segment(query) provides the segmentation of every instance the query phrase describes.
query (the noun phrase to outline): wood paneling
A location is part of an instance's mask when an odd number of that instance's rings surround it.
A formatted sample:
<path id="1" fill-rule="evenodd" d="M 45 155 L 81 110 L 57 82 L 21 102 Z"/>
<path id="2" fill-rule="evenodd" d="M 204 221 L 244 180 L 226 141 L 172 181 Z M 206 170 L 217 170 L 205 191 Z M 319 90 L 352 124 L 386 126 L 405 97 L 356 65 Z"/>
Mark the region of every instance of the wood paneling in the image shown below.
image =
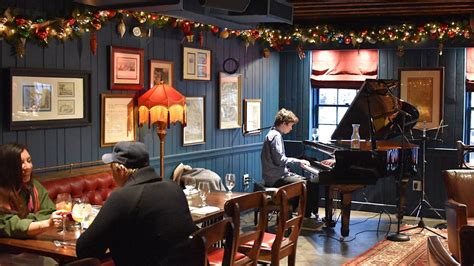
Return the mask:
<path id="1" fill-rule="evenodd" d="M 52 39 L 46 48 L 27 43 L 25 58 L 21 59 L 12 54 L 12 46 L 4 41 L 0 41 L 0 66 L 5 69 L 11 67 L 57 68 L 86 70 L 91 72 L 91 101 L 92 125 L 87 127 L 66 128 L 20 131 L 8 131 L 5 108 L 0 108 L 0 115 L 4 120 L 1 126 L 0 143 L 17 142 L 25 143 L 29 146 L 35 167 L 46 167 L 100 160 L 101 156 L 113 148 L 100 148 L 100 93 L 119 93 L 134 94 L 136 91 L 111 91 L 108 86 L 109 66 L 108 54 L 110 45 L 145 49 L 145 87 L 149 87 L 149 59 L 174 61 L 174 87 L 185 96 L 206 96 L 206 144 L 182 147 L 182 126 L 179 124 L 169 127 L 165 145 L 165 176 L 169 177 L 177 164 L 181 162 L 196 167 L 209 168 L 222 176 L 228 172 L 233 172 L 239 177 L 246 173 L 257 180 L 261 180 L 260 153 L 263 134 L 243 137 L 240 129 L 219 130 L 217 121 L 219 112 L 218 99 L 218 73 L 223 70 L 222 64 L 225 59 L 233 56 L 240 64 L 239 72 L 243 78 L 242 98 L 262 98 L 262 126 L 273 125 L 273 117 L 278 108 L 279 78 L 279 53 L 272 53 L 270 58 L 263 58 L 259 45 L 246 47 L 243 41 L 236 39 L 223 40 L 210 33 L 204 33 L 204 48 L 212 50 L 212 81 L 198 81 L 182 80 L 182 46 L 185 41 L 181 31 L 176 29 L 165 30 L 154 28 L 151 38 L 137 38 L 130 35 L 132 21 L 126 21 L 127 31 L 123 39 L 118 36 L 115 22 L 105 24 L 97 34 L 98 47 L 96 55 L 92 55 L 89 45 L 89 33 L 85 33 L 82 38 L 60 42 Z M 49 11 L 61 16 L 71 12 L 72 8 L 59 0 L 39 0 L 32 6 L 23 1 L 2 1 L 0 7 L 17 6 L 28 14 L 42 15 Z M 148 146 L 153 166 L 159 170 L 159 140 L 154 130 L 146 127 L 137 129 L 137 138 Z M 6 80 L 2 79 L 4 86 L 0 100 L 0 106 L 7 106 L 7 96 Z M 238 178 L 235 191 L 242 190 L 241 178 Z M 196 43 L 184 44 L 193 47 L 198 47 L 196 35 Z"/>

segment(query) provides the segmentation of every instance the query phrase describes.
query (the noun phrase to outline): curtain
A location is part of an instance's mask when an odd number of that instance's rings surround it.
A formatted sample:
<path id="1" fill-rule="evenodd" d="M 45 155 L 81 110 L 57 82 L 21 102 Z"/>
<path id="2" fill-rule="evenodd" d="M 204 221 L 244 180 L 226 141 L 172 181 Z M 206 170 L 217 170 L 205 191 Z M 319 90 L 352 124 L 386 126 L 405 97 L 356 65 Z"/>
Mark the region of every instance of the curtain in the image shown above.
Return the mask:
<path id="1" fill-rule="evenodd" d="M 312 58 L 312 65 L 311 82 L 314 87 L 323 88 L 334 88 L 334 86 L 352 88 L 359 88 L 366 79 L 377 79 L 378 61 L 378 50 L 360 50 L 323 50 L 313 51 Z"/>

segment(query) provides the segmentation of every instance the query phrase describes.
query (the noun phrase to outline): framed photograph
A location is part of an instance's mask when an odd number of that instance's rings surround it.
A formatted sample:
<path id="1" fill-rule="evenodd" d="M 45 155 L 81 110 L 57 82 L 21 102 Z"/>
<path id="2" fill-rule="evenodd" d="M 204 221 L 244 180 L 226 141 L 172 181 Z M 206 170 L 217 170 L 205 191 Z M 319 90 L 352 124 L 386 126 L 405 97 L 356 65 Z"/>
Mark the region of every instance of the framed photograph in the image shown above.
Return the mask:
<path id="1" fill-rule="evenodd" d="M 141 90 L 144 86 L 144 49 L 134 48 L 117 47 L 111 46 L 110 49 L 110 89 L 127 90 Z"/>
<path id="2" fill-rule="evenodd" d="M 135 141 L 135 102 L 134 95 L 130 94 L 101 94 L 101 147 L 113 146 L 115 144 L 120 141 Z"/>
<path id="3" fill-rule="evenodd" d="M 200 144 L 205 144 L 205 97 L 186 97 L 186 116 L 187 122 L 186 127 L 183 127 L 183 146 L 186 146 Z"/>
<path id="4" fill-rule="evenodd" d="M 150 61 L 150 88 L 154 86 L 155 85 L 163 83 L 173 87 L 173 62 L 169 61 L 151 60 Z"/>
<path id="5" fill-rule="evenodd" d="M 90 110 L 90 72 L 75 70 L 50 69 L 10 68 L 9 73 L 10 100 L 9 103 L 9 126 L 10 130 L 17 130 L 50 128 L 84 126 L 90 125 L 91 121 Z"/>
<path id="6" fill-rule="evenodd" d="M 443 115 L 443 102 L 444 80 L 444 68 L 426 68 L 421 69 L 405 68 L 399 70 L 400 92 L 400 98 L 415 106 L 418 110 L 420 115 L 418 121 L 414 128 L 422 128 L 425 121 L 426 123 L 426 127 L 431 128 L 439 126 Z"/>
<path id="7" fill-rule="evenodd" d="M 241 74 L 235 74 L 231 75 L 221 72 L 219 75 L 219 128 L 224 129 L 241 128 L 241 88 L 242 84 L 241 79 Z"/>
<path id="8" fill-rule="evenodd" d="M 204 49 L 199 49 L 187 47 L 183 47 L 183 80 L 211 80 L 211 51 Z"/>
<path id="9" fill-rule="evenodd" d="M 245 99 L 244 102 L 244 133 L 245 135 L 249 135 L 260 134 L 262 130 L 258 130 L 261 128 L 261 99 Z"/>

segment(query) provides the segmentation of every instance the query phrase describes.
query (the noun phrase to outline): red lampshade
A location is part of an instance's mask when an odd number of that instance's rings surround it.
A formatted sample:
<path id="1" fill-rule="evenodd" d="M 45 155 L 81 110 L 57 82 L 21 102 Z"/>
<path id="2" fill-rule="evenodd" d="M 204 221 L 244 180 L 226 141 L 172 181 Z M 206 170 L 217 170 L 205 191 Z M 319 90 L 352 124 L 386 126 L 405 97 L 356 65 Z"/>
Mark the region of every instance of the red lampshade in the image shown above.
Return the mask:
<path id="1" fill-rule="evenodd" d="M 158 122 L 164 122 L 168 124 L 173 123 L 180 122 L 184 124 L 186 123 L 185 111 L 186 105 L 186 98 L 174 88 L 165 84 L 157 84 L 138 98 L 139 124 L 141 126 L 146 123 L 150 124 L 150 123 L 154 124 Z"/>

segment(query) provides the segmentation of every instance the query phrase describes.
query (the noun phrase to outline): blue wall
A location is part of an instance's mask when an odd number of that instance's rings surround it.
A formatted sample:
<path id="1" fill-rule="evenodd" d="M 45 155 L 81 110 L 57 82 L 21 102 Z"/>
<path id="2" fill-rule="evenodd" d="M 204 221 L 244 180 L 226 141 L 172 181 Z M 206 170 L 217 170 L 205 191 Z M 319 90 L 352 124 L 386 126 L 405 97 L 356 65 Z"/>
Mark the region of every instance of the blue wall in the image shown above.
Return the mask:
<path id="1" fill-rule="evenodd" d="M 7 90 L 7 80 L 3 77 L 0 101 L 0 117 L 2 117 L 0 143 L 18 142 L 28 145 L 36 168 L 99 160 L 104 153 L 110 152 L 112 148 L 100 148 L 100 93 L 134 94 L 134 91 L 111 91 L 108 87 L 108 53 L 110 45 L 128 47 L 141 48 L 145 49 L 145 87 L 149 87 L 149 59 L 174 61 L 174 87 L 185 96 L 205 96 L 206 122 L 206 143 L 201 145 L 182 146 L 182 128 L 180 124 L 171 126 L 166 137 L 165 152 L 165 176 L 169 177 L 174 167 L 181 162 L 196 167 L 203 167 L 213 170 L 222 176 L 229 171 L 240 177 L 245 173 L 249 173 L 252 178 L 261 179 L 260 152 L 264 134 L 252 136 L 243 137 L 240 129 L 218 130 L 218 73 L 223 70 L 222 65 L 224 60 L 232 56 L 240 62 L 238 73 L 242 74 L 242 100 L 246 98 L 257 98 L 262 100 L 262 126 L 271 125 L 275 113 L 278 109 L 279 85 L 279 53 L 272 53 L 269 58 L 262 58 L 261 48 L 257 45 L 246 48 L 243 41 L 232 39 L 224 40 L 216 37 L 210 33 L 204 33 L 204 48 L 212 50 L 212 81 L 182 81 L 182 44 L 184 37 L 180 30 L 159 30 L 155 28 L 150 38 L 138 38 L 131 35 L 130 30 L 131 21 L 126 21 L 127 31 L 122 40 L 117 32 L 115 23 L 106 24 L 97 34 L 98 46 L 96 55 L 91 54 L 89 46 L 89 34 L 85 34 L 83 38 L 61 42 L 53 40 L 46 49 L 27 42 L 25 58 L 21 59 L 12 54 L 12 46 L 3 40 L 0 41 L 0 66 L 4 69 L 12 67 L 54 68 L 91 71 L 91 102 L 92 126 L 82 127 L 35 130 L 9 131 L 7 121 Z M 22 12 L 33 13 L 52 11 L 58 13 L 57 7 L 67 13 L 69 8 L 58 1 L 43 0 L 27 6 L 24 1 L 9 1 L 2 3 L 1 8 L 7 5 L 25 8 Z M 146 143 L 152 158 L 152 165 L 159 170 L 159 140 L 154 130 L 146 128 L 138 129 L 137 139 Z M 235 190 L 242 190 L 241 178 L 239 178 Z M 196 42 L 185 46 L 198 47 L 196 35 Z"/>

